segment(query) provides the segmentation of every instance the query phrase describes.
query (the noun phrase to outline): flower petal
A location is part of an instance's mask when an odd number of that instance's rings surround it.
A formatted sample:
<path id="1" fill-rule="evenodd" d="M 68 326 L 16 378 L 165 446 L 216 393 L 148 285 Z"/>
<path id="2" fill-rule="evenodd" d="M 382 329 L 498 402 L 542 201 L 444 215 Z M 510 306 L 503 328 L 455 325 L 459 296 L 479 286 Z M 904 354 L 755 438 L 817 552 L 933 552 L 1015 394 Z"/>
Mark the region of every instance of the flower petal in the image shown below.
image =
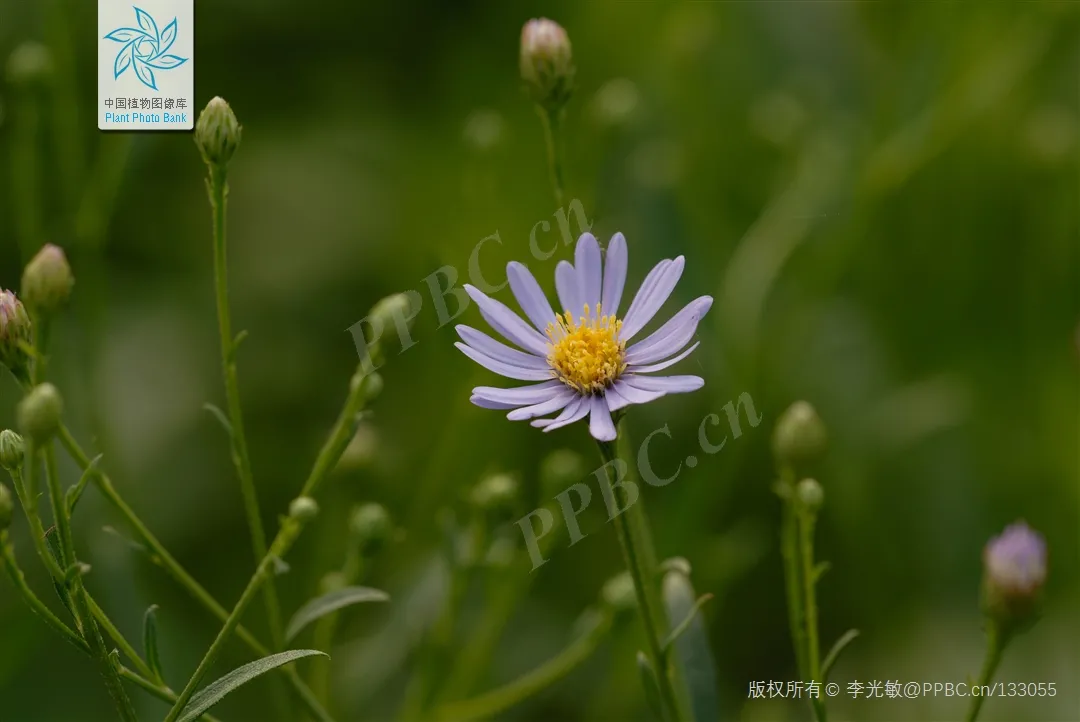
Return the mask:
<path id="1" fill-rule="evenodd" d="M 535 426 L 543 428 L 545 432 L 548 432 L 575 422 L 579 420 L 588 414 L 590 409 L 589 397 L 579 397 L 573 401 L 556 417 L 550 420 L 535 420 L 530 423 Z"/>
<path id="2" fill-rule="evenodd" d="M 616 233 L 610 241 L 606 250 L 604 262 L 602 296 L 601 301 L 603 315 L 617 315 L 618 309 L 625 284 L 628 265 L 628 253 L 626 241 L 622 233 Z"/>
<path id="3" fill-rule="evenodd" d="M 552 397 L 558 390 L 565 388 L 565 384 L 557 380 L 551 380 L 542 383 L 512 388 L 504 388 L 485 386 L 475 387 L 472 391 L 474 397 L 492 402 L 505 403 L 514 406 L 523 406 L 538 403 Z"/>
<path id="4" fill-rule="evenodd" d="M 629 365 L 627 370 L 631 373 L 638 374 L 653 373 L 667 368 L 682 360 L 692 353 L 701 343 L 696 341 L 693 345 L 678 355 L 674 357 L 658 363 L 644 366 Z"/>
<path id="5" fill-rule="evenodd" d="M 583 311 L 583 306 L 587 305 L 592 313 L 595 313 L 596 305 L 601 302 L 602 278 L 602 265 L 600 247 L 594 235 L 590 233 L 585 233 L 580 236 L 575 249 L 575 264 L 579 285 L 579 302 L 583 305 L 573 309 L 576 316 Z"/>
<path id="6" fill-rule="evenodd" d="M 544 416 L 563 409 L 580 395 L 567 387 L 565 392 L 561 392 L 546 401 L 529 406 L 516 409 L 507 413 L 507 418 L 515 421 Z"/>
<path id="7" fill-rule="evenodd" d="M 477 304 L 484 319 L 499 333 L 522 348 L 541 356 L 547 356 L 547 340 L 534 329 L 530 327 L 518 316 L 503 304 L 489 297 L 481 291 L 470 284 L 465 284 L 464 288 L 469 295 Z"/>
<path id="8" fill-rule="evenodd" d="M 620 339 L 627 342 L 650 321 L 670 295 L 678 281 L 684 268 L 685 260 L 684 256 L 679 256 L 668 264 L 662 271 L 656 274 L 652 285 L 647 289 L 644 283 L 636 296 L 623 322 Z M 652 277 L 654 273 L 649 273 L 646 282 Z"/>
<path id="9" fill-rule="evenodd" d="M 655 377 L 649 376 L 641 376 L 634 374 L 626 374 L 621 378 L 629 385 L 640 390 L 667 393 L 682 393 L 694 391 L 701 388 L 704 384 L 704 380 L 698 376 L 688 375 Z"/>
<path id="10" fill-rule="evenodd" d="M 624 380 L 620 379 L 608 391 L 608 393 L 615 392 L 621 398 L 615 402 L 609 402 L 609 410 L 615 411 L 633 404 L 642 404 L 650 402 L 663 396 L 666 392 L 658 391 L 645 391 L 627 384 Z"/>
<path id="11" fill-rule="evenodd" d="M 507 266 L 508 279 L 511 289 L 523 312 L 543 334 L 546 330 L 547 326 L 555 321 L 555 314 L 551 307 L 549 302 L 532 273 L 522 264 L 518 262 L 510 262 Z"/>
<path id="12" fill-rule="evenodd" d="M 510 347 L 497 341 L 484 333 L 465 325 L 457 325 L 455 329 L 464 342 L 481 353 L 500 361 L 524 368 L 549 368 L 546 359 Z"/>
<path id="13" fill-rule="evenodd" d="M 492 358 L 461 342 L 456 342 L 454 345 L 472 360 L 487 369 L 508 378 L 529 381 L 539 381 L 551 378 L 554 373 L 549 369 L 525 368 L 517 366 Z"/>
<path id="14" fill-rule="evenodd" d="M 680 350 L 693 336 L 700 320 L 712 305 L 713 299 L 708 296 L 702 296 L 688 304 L 658 329 L 641 341 L 629 347 L 626 353 L 626 361 L 631 364 L 646 364 L 658 361 Z"/>
<path id="15" fill-rule="evenodd" d="M 516 408 L 520 405 L 508 403 L 488 400 L 480 396 L 472 395 L 470 398 L 470 402 L 479 407 L 487 409 L 500 410 L 507 410 Z"/>
<path id="16" fill-rule="evenodd" d="M 607 403 L 601 395 L 591 397 L 591 404 L 589 429 L 592 436 L 599 441 L 611 441 L 615 439 L 617 434 Z"/>
<path id="17" fill-rule="evenodd" d="M 573 265 L 567 261 L 563 260 L 558 263 L 556 267 L 555 277 L 557 293 L 563 312 L 570 311 L 576 319 L 582 308 L 584 302 L 580 300 L 577 273 Z"/>

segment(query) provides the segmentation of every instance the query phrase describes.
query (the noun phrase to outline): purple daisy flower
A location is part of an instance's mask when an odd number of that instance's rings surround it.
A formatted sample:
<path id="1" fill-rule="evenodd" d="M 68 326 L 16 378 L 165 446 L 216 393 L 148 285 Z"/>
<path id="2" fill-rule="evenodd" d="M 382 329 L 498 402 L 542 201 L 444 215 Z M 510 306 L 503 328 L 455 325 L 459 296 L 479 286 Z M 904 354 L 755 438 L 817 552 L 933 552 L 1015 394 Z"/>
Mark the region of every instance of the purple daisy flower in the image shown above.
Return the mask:
<path id="1" fill-rule="evenodd" d="M 1008 526 L 1002 534 L 990 540 L 984 550 L 984 565 L 988 582 L 996 593 L 1004 597 L 1026 597 L 1035 593 L 1043 586 L 1046 576 L 1046 545 L 1042 537 L 1021 521 Z"/>
<path id="2" fill-rule="evenodd" d="M 671 294 L 684 269 L 685 257 L 661 261 L 649 272 L 623 317 L 618 316 L 629 264 L 625 237 L 619 232 L 612 237 L 602 262 L 600 245 L 590 232 L 580 236 L 575 249 L 575 264 L 560 260 L 555 272 L 556 289 L 562 313 L 555 312 L 532 274 L 522 263 L 510 262 L 507 267 L 510 288 L 531 326 L 509 308 L 468 284 L 463 286 L 491 327 L 519 348 L 510 347 L 467 325 L 456 326 L 462 341 L 455 344 L 467 356 L 489 370 L 515 380 L 540 382 L 515 388 L 475 387 L 470 401 L 483 408 L 509 410 L 509 420 L 532 419 L 531 425 L 550 431 L 588 417 L 591 436 L 601 441 L 615 440 L 616 431 L 611 414 L 627 406 L 652 401 L 667 394 L 695 391 L 705 384 L 701 376 L 654 376 L 688 356 L 699 344 L 685 348 L 692 339 L 700 320 L 713 303 L 706 295 L 692 301 L 651 334 L 632 345 L 627 345 L 654 317 Z"/>

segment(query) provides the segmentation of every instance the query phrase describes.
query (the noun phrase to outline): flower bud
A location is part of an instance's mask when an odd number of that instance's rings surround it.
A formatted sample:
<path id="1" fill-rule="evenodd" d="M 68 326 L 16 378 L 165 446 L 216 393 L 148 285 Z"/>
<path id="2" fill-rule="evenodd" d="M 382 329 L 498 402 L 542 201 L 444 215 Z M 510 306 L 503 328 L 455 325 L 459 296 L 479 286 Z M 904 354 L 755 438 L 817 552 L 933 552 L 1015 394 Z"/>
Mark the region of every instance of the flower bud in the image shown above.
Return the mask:
<path id="1" fill-rule="evenodd" d="M 513 513 L 518 496 L 519 488 L 518 482 L 512 476 L 505 474 L 495 474 L 485 478 L 474 487 L 470 495 L 470 502 L 478 509 L 498 517 L 508 516 Z"/>
<path id="2" fill-rule="evenodd" d="M 548 112 L 555 112 L 563 107 L 571 95 L 575 70 L 572 61 L 571 44 L 565 30 L 557 23 L 547 18 L 529 20 L 522 29 L 520 53 L 520 71 L 534 101 Z"/>
<path id="3" fill-rule="evenodd" d="M 317 502 L 312 498 L 305 496 L 295 498 L 290 504 L 289 509 L 289 516 L 299 522 L 304 523 L 312 520 L 318 515 L 319 509 Z"/>
<path id="4" fill-rule="evenodd" d="M 807 478 L 799 482 L 796 487 L 796 498 L 801 509 L 811 513 L 816 513 L 820 508 L 824 500 L 824 496 L 822 486 L 815 479 Z"/>
<path id="5" fill-rule="evenodd" d="M 22 466 L 25 453 L 25 445 L 21 436 L 8 428 L 0 432 L 0 467 L 10 472 L 14 472 Z"/>
<path id="6" fill-rule="evenodd" d="M 397 325 L 399 318 L 406 323 L 406 328 L 411 327 L 414 315 L 412 311 L 412 304 L 407 293 L 396 293 L 380 299 L 372 308 L 368 317 L 374 327 L 385 329 L 389 329 Z"/>
<path id="7" fill-rule="evenodd" d="M 31 342 L 31 321 L 25 308 L 13 292 L 0 289 L 0 362 L 20 378 L 24 376 L 29 363 L 29 357 L 23 345 Z"/>
<path id="8" fill-rule="evenodd" d="M 32 389 L 17 406 L 17 417 L 20 430 L 36 444 L 44 444 L 53 437 L 60 425 L 63 409 L 62 399 L 56 387 L 49 383 L 43 383 Z"/>
<path id="9" fill-rule="evenodd" d="M 636 607 L 637 602 L 633 579 L 628 572 L 621 572 L 607 581 L 601 591 L 601 599 L 605 605 L 617 612 L 630 610 Z"/>
<path id="10" fill-rule="evenodd" d="M 0 532 L 6 530 L 12 523 L 14 511 L 14 505 L 11 493 L 5 485 L 0 482 Z"/>
<path id="11" fill-rule="evenodd" d="M 46 244 L 25 267 L 22 279 L 21 291 L 24 302 L 33 311 L 45 314 L 50 314 L 60 309 L 66 302 L 70 296 L 74 281 L 71 269 L 63 250 L 56 245 Z"/>
<path id="12" fill-rule="evenodd" d="M 378 432 L 372 423 L 361 422 L 338 462 L 337 469 L 341 471 L 357 470 L 368 466 L 376 457 L 380 442 Z"/>
<path id="13" fill-rule="evenodd" d="M 540 472 L 540 486 L 545 499 L 550 499 L 567 488 L 582 480 L 588 472 L 585 462 L 580 454 L 570 449 L 558 449 L 546 456 L 541 463 Z"/>
<path id="14" fill-rule="evenodd" d="M 382 376 L 378 372 L 373 372 L 364 376 L 362 393 L 365 402 L 369 403 L 375 400 L 381 392 L 384 387 L 384 381 Z"/>
<path id="15" fill-rule="evenodd" d="M 773 450 L 779 464 L 797 466 L 815 461 L 824 452 L 827 442 L 827 432 L 825 426 L 812 405 L 805 401 L 797 401 L 782 414 L 775 427 L 773 438 Z"/>
<path id="16" fill-rule="evenodd" d="M 194 137 L 203 159 L 209 166 L 226 167 L 239 145 L 241 138 L 241 128 L 234 113 L 228 103 L 220 97 L 214 97 L 200 114 L 196 123 Z"/>
<path id="17" fill-rule="evenodd" d="M 1047 574 L 1046 555 L 1046 546 L 1043 538 L 1021 521 L 1008 526 L 1001 535 L 991 539 L 985 547 L 983 556 L 984 568 L 983 597 L 984 612 L 1002 626 L 1014 626 L 1031 619 L 1036 609 Z"/>
<path id="18" fill-rule="evenodd" d="M 31 86 L 45 83 L 52 73 L 53 64 L 51 55 L 47 47 L 40 43 L 32 41 L 27 41 L 15 48 L 8 60 L 6 71 L 7 78 L 12 85 Z"/>
<path id="19" fill-rule="evenodd" d="M 353 508 L 349 522 L 349 529 L 364 556 L 370 556 L 381 550 L 392 534 L 392 525 L 388 512 L 382 505 L 375 503 L 367 503 Z"/>

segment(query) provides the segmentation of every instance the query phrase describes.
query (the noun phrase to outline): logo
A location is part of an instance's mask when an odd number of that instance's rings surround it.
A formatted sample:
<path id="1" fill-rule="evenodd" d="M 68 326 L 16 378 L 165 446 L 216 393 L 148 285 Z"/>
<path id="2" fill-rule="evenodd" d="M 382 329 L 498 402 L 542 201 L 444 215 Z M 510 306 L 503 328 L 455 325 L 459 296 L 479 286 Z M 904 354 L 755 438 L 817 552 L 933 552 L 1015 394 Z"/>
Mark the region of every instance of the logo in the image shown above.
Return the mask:
<path id="1" fill-rule="evenodd" d="M 177 32 L 177 19 L 175 18 L 161 30 L 152 16 L 138 7 L 134 7 L 138 28 L 128 27 L 117 28 L 103 37 L 108 40 L 123 44 L 116 56 L 113 65 L 114 80 L 118 78 L 131 68 L 144 86 L 158 91 L 154 70 L 165 71 L 175 69 L 189 60 L 167 52 L 176 40 Z"/>

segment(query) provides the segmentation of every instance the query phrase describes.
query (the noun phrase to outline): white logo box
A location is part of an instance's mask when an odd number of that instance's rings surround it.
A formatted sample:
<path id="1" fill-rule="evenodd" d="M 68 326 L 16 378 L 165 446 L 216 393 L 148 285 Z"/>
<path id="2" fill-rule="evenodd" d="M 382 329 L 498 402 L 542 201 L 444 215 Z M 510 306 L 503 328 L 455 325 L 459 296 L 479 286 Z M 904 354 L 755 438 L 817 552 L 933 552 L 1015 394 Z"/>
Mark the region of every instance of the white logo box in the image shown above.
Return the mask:
<path id="1" fill-rule="evenodd" d="M 98 0 L 98 128 L 104 130 L 145 131 L 188 131 L 194 128 L 194 0 Z"/>

